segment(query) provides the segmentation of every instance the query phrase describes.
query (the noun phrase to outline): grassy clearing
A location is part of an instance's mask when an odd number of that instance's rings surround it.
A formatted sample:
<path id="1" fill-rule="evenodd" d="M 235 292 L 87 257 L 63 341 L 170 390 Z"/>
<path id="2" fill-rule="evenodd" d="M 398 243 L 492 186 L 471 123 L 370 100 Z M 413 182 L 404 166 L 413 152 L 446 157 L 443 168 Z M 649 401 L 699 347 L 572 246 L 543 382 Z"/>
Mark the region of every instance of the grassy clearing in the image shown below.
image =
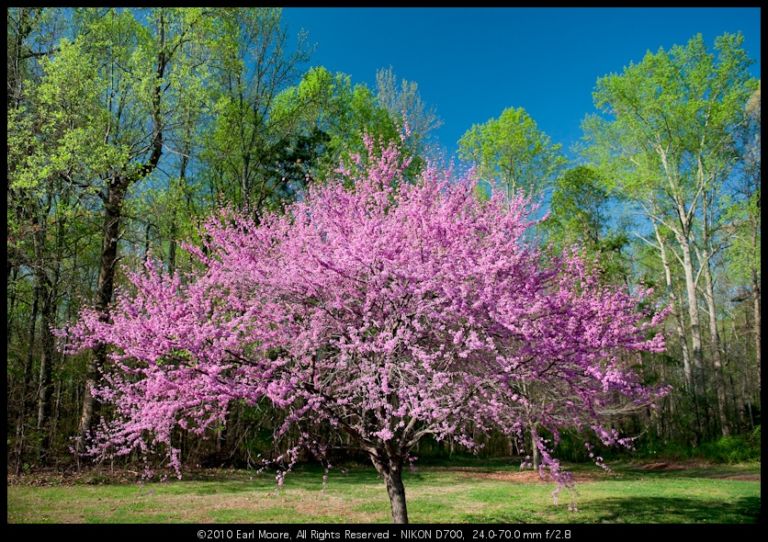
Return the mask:
<path id="1" fill-rule="evenodd" d="M 647 465 L 618 465 L 610 475 L 589 467 L 575 466 L 577 512 L 567 510 L 572 495 L 563 490 L 555 506 L 551 495 L 554 484 L 538 480 L 535 474 L 500 465 L 477 467 L 423 467 L 414 473 L 406 473 L 406 489 L 411 522 L 598 523 L 749 523 L 757 521 L 760 507 L 760 463 L 723 466 L 657 464 Z M 390 521 L 389 507 L 384 486 L 373 470 L 359 468 L 347 472 L 331 471 L 327 490 L 322 490 L 321 472 L 309 468 L 289 475 L 280 494 L 276 496 L 274 478 L 268 474 L 254 475 L 243 471 L 162 483 L 58 486 L 42 487 L 15 485 L 8 486 L 8 523 L 136 523 L 179 522 L 212 523 L 326 522 L 373 523 Z"/>

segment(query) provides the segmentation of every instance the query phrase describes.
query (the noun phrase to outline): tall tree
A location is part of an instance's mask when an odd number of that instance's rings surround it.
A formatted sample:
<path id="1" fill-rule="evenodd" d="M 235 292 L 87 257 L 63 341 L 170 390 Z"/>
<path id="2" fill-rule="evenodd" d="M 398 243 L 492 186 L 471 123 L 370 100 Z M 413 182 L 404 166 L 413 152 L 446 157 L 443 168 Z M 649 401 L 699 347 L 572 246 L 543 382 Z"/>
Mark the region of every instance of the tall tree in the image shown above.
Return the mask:
<path id="1" fill-rule="evenodd" d="M 757 374 L 758 390 L 760 386 L 761 346 L 761 210 L 760 202 L 761 184 L 761 91 L 759 85 L 746 104 L 746 121 L 739 133 L 742 167 L 736 192 L 726 212 L 726 221 L 732 225 L 733 236 L 730 244 L 726 250 L 726 258 L 728 275 L 743 284 L 749 284 L 748 295 L 752 300 L 754 346 Z"/>
<path id="2" fill-rule="evenodd" d="M 741 47 L 743 37 L 726 34 L 716 39 L 714 54 L 708 51 L 701 35 L 692 38 L 687 45 L 647 54 L 640 63 L 630 65 L 620 74 L 613 74 L 599 79 L 594 94 L 595 105 L 603 114 L 588 117 L 583 124 L 589 146 L 586 153 L 604 171 L 609 187 L 628 200 L 635 202 L 650 221 L 669 230 L 676 242 L 667 249 L 683 270 L 693 366 L 693 390 L 702 399 L 706 389 L 707 368 L 704 362 L 703 338 L 697 285 L 701 274 L 709 272 L 713 225 L 705 204 L 717 205 L 727 187 L 727 181 L 735 163 L 733 139 L 734 130 L 743 116 L 743 107 L 757 83 L 748 73 L 750 61 Z M 713 369 L 718 398 L 723 396 L 718 368 Z M 709 338 L 712 353 L 719 352 L 716 333 Z M 728 422 L 720 416 L 720 425 L 724 429 Z M 701 258 L 697 258 L 696 247 L 701 249 Z"/>
<path id="3" fill-rule="evenodd" d="M 99 139 L 113 149 L 108 171 L 95 180 L 103 207 L 102 244 L 97 287 L 97 305 L 103 319 L 108 319 L 108 308 L 113 296 L 119 242 L 121 237 L 124 218 L 124 206 L 129 190 L 156 170 L 164 151 L 164 140 L 168 127 L 174 124 L 176 111 L 168 107 L 169 97 L 188 81 L 173 75 L 190 59 L 183 56 L 188 49 L 181 46 L 189 41 L 203 39 L 205 9 L 172 9 L 158 8 L 145 13 L 145 19 L 140 22 L 137 11 L 124 9 L 93 10 L 83 9 L 76 12 L 79 33 L 74 43 L 79 57 L 95 67 L 99 96 L 99 105 L 104 114 L 98 118 Z M 81 412 L 79 449 L 83 438 L 91 428 L 94 411 L 93 387 L 97 384 L 100 368 L 107 359 L 106 344 L 97 344 L 88 370 Z"/>
<path id="4" fill-rule="evenodd" d="M 316 150 L 316 160 L 308 167 L 308 174 L 315 178 L 324 179 L 331 177 L 341 162 L 351 166 L 353 156 L 365 156 L 364 134 L 368 134 L 382 144 L 393 143 L 412 159 L 408 169 L 408 176 L 413 177 L 420 167 L 415 149 L 401 136 L 403 132 L 402 116 L 394 116 L 378 102 L 372 91 L 365 84 L 353 84 L 350 76 L 342 73 L 332 73 L 322 67 L 314 67 L 306 73 L 298 84 L 285 90 L 277 99 L 274 113 L 276 121 L 293 133 L 307 137 L 323 134 Z"/>
<path id="5" fill-rule="evenodd" d="M 79 92 L 87 92 L 89 86 L 67 81 L 68 89 L 52 89 L 47 78 L 50 56 L 61 54 L 54 45 L 61 36 L 61 10 L 52 10 L 18 8 L 8 12 L 9 25 L 8 122 L 8 203 L 10 208 L 8 246 L 8 268 L 17 278 L 19 266 L 29 271 L 34 281 L 31 318 L 24 366 L 18 417 L 16 450 L 18 462 L 25 447 L 27 399 L 32 377 L 34 352 L 40 353 L 37 392 L 37 452 L 48 449 L 48 421 L 50 417 L 51 375 L 56 354 L 51 329 L 56 323 L 67 221 L 71 218 L 72 206 L 77 206 L 68 174 L 77 168 L 71 156 L 72 149 L 79 148 L 83 122 L 80 116 L 86 111 L 79 106 Z M 11 338 L 14 311 L 12 307 L 9 313 L 9 343 Z M 35 340 L 39 337 L 41 347 L 36 351 Z M 8 285 L 15 291 L 18 285 Z M 15 293 L 10 298 L 15 302 Z"/>
<path id="6" fill-rule="evenodd" d="M 518 190 L 532 197 L 539 197 L 549 188 L 565 163 L 564 159 L 560 154 L 561 145 L 552 143 L 549 137 L 539 129 L 532 117 L 522 108 L 506 108 L 499 117 L 473 126 L 459 139 L 459 157 L 475 164 L 478 168 L 480 176 L 490 182 L 495 181 L 506 191 L 508 198 Z"/>
<path id="7" fill-rule="evenodd" d="M 309 51 L 301 34 L 296 49 L 288 53 L 288 33 L 281 24 L 281 10 L 273 8 L 233 8 L 217 12 L 217 35 L 215 46 L 217 60 L 211 70 L 211 129 L 201 153 L 206 172 L 206 181 L 217 204 L 232 203 L 255 214 L 268 202 L 278 200 L 293 189 L 286 181 L 269 168 L 285 142 L 281 136 L 285 132 L 279 124 L 287 119 L 276 120 L 272 112 L 277 95 L 298 77 L 298 67 L 309 58 Z"/>
<path id="8" fill-rule="evenodd" d="M 442 120 L 438 117 L 434 107 L 428 108 L 421 96 L 416 82 L 403 79 L 399 82 L 392 67 L 380 69 L 376 72 L 376 99 L 379 104 L 388 111 L 391 117 L 399 120 L 407 125 L 410 141 L 408 142 L 412 147 L 415 154 L 421 154 L 431 133 L 443 124 Z"/>

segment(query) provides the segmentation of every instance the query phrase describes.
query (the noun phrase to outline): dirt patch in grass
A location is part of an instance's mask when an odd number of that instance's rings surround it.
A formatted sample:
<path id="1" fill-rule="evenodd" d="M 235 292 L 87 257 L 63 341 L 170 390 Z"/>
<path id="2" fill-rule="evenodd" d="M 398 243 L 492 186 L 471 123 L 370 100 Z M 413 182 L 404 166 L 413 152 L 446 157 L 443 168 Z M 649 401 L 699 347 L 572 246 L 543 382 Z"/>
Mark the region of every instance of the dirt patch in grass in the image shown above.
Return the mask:
<path id="1" fill-rule="evenodd" d="M 717 466 L 716 464 L 707 461 L 692 459 L 691 460 L 669 461 L 665 461 L 646 463 L 639 463 L 633 466 L 638 469 L 650 471 L 670 471 L 708 468 Z"/>
<path id="2" fill-rule="evenodd" d="M 369 501 L 365 499 L 353 499 L 323 495 L 319 497 L 315 495 L 308 495 L 293 503 L 297 512 L 303 515 L 336 517 L 344 521 L 364 523 L 374 523 L 382 520 L 381 514 L 360 510 L 360 505 L 364 504 Z"/>
<path id="3" fill-rule="evenodd" d="M 651 463 L 645 464 L 639 467 L 641 470 L 648 471 L 666 471 L 685 470 L 691 468 L 679 463 L 669 462 L 655 462 Z"/>
<path id="4" fill-rule="evenodd" d="M 727 480 L 753 481 L 760 481 L 761 477 L 760 473 L 746 473 L 744 474 L 732 474 L 714 475 L 710 477 L 713 478 Z"/>
<path id="5" fill-rule="evenodd" d="M 750 481 L 761 481 L 761 474 L 745 474 L 743 475 L 734 475 L 725 477 L 725 479 L 735 480 Z"/>

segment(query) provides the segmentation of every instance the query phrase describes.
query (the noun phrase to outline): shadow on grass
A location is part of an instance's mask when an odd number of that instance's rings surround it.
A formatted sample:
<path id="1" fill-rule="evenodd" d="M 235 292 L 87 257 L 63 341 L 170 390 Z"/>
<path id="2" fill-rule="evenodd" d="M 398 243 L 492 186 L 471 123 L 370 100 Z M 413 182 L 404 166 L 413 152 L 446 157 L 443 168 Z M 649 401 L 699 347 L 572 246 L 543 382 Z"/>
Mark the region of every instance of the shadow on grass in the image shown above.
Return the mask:
<path id="1" fill-rule="evenodd" d="M 578 512 L 567 512 L 567 508 L 560 506 L 564 511 L 556 517 L 548 517 L 546 521 L 573 523 L 632 523 L 636 524 L 651 523 L 756 523 L 760 514 L 760 497 L 743 497 L 733 502 L 726 502 L 716 500 L 658 497 L 631 497 L 625 499 L 615 498 L 594 500 L 580 505 Z M 466 515 L 461 519 L 468 522 L 515 523 L 539 522 L 543 520 L 513 511 L 499 510 L 481 514 Z"/>
<path id="2" fill-rule="evenodd" d="M 582 510 L 599 517 L 601 522 L 622 523 L 752 523 L 757 521 L 760 510 L 760 497 L 742 497 L 732 502 L 713 499 L 671 498 L 667 497 L 633 497 L 624 499 L 614 498 L 596 500 L 585 504 Z"/>

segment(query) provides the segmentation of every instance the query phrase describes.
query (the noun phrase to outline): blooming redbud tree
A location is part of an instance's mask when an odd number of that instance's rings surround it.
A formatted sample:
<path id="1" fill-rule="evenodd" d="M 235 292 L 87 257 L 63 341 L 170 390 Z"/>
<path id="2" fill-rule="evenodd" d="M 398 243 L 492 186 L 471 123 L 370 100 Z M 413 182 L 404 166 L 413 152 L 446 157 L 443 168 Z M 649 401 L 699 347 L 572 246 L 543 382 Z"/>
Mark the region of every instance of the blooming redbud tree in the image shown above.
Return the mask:
<path id="1" fill-rule="evenodd" d="M 569 483 L 542 434 L 556 438 L 562 428 L 582 429 L 608 445 L 621 440 L 606 420 L 616 404 L 649 405 L 660 390 L 646 388 L 627 366 L 628 352 L 662 351 L 663 339 L 652 331 L 665 313 L 639 309 L 640 295 L 600 286 L 575 254 L 544 264 L 543 254 L 523 236 L 532 224 L 528 200 L 495 196 L 483 203 L 474 197 L 472 173 L 455 182 L 447 172 L 428 167 L 413 184 L 402 179 L 406 164 L 394 146 L 378 149 L 367 139 L 368 157 L 358 158 L 353 169 L 340 168 L 337 178 L 309 188 L 303 199 L 256 222 L 228 210 L 207 221 L 204 248 L 186 247 L 199 263 L 196 273 L 168 276 L 149 261 L 146 270 L 129 274 L 133 290 L 120 292 L 107 323 L 94 311 L 84 311 L 78 323 L 66 331 L 73 351 L 100 343 L 112 344 L 111 367 L 104 369 L 104 386 L 95 391 L 100 400 L 114 405 L 113 420 L 103 422 L 90 447 L 91 453 L 120 455 L 160 445 L 178 473 L 182 462 L 171 435 L 177 427 L 201 434 L 213 424 L 223 423 L 229 403 L 240 400 L 252 405 L 266 398 L 284 414 L 281 432 L 294 428 L 300 444 L 321 454 L 333 435 L 343 434 L 367 455 L 386 483 L 394 522 L 408 522 L 402 471 L 412 458 L 409 453 L 424 436 L 452 440 L 471 449 L 479 445 L 472 436 L 496 429 L 515 437 L 530 431 L 546 468 L 561 485 Z"/>

